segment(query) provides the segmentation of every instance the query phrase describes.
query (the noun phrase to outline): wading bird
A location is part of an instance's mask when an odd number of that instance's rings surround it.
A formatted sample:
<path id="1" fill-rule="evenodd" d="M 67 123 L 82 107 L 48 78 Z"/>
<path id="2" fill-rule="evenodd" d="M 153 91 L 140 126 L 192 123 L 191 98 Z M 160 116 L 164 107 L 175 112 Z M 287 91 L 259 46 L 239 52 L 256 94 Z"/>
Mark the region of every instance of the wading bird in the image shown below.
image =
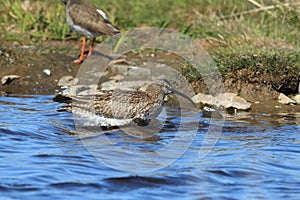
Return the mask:
<path id="1" fill-rule="evenodd" d="M 90 56 L 93 50 L 97 36 L 104 35 L 112 35 L 116 34 L 120 32 L 117 28 L 112 25 L 109 19 L 105 13 L 86 0 L 62 0 L 66 6 L 66 16 L 67 22 L 71 30 L 82 35 L 82 44 L 81 53 L 79 59 L 72 62 L 75 64 L 80 64 L 84 61 L 86 57 Z M 87 56 L 85 53 L 86 37 L 93 38 Z"/>
<path id="2" fill-rule="evenodd" d="M 116 126 L 121 126 L 126 125 L 132 122 L 140 126 L 146 126 L 161 113 L 165 96 L 169 94 L 177 94 L 188 100 L 190 102 L 195 106 L 194 102 L 186 95 L 172 88 L 169 82 L 163 79 L 161 79 L 147 86 L 146 91 L 124 91 L 120 90 L 104 91 L 100 94 L 96 94 L 92 96 L 80 96 L 74 97 L 72 101 L 69 105 L 62 107 L 62 110 L 69 111 L 80 117 L 86 118 L 91 121 L 92 120 L 96 121 L 98 125 L 107 127 Z"/>

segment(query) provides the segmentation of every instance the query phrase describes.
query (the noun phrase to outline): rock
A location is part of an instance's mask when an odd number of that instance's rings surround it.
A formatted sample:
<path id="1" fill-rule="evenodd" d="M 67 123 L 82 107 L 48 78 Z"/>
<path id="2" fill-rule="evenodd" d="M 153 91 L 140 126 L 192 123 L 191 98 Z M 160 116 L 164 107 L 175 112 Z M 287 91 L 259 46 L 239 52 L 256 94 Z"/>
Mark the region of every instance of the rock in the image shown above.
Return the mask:
<path id="1" fill-rule="evenodd" d="M 58 86 L 72 86 L 78 84 L 79 80 L 78 78 L 74 78 L 73 76 L 63 76 L 59 79 L 58 84 Z"/>
<path id="2" fill-rule="evenodd" d="M 3 91 L 0 91 L 0 96 L 7 96 L 7 93 Z"/>
<path id="3" fill-rule="evenodd" d="M 278 98 L 278 101 L 279 103 L 287 105 L 292 104 L 296 104 L 296 101 L 293 100 L 282 93 L 281 92 Z"/>
<path id="4" fill-rule="evenodd" d="M 131 77 L 131 78 L 139 80 L 143 79 L 144 76 L 146 78 L 151 76 L 151 71 L 148 69 L 140 67 L 130 67 L 128 73 L 127 71 L 127 76 Z"/>
<path id="5" fill-rule="evenodd" d="M 96 80 L 102 78 L 100 77 L 104 77 L 108 75 L 108 72 L 106 71 L 104 72 L 93 72 L 89 74 L 89 77 L 94 79 Z M 95 79 L 96 77 L 98 79 Z"/>
<path id="6" fill-rule="evenodd" d="M 8 75 L 3 77 L 2 77 L 1 81 L 2 85 L 10 84 L 13 80 L 20 78 L 20 76 L 16 75 Z"/>
<path id="7" fill-rule="evenodd" d="M 151 70 L 146 68 L 134 66 L 122 65 L 114 65 L 110 66 L 112 72 L 115 73 L 125 76 L 126 76 L 131 80 L 140 80 L 145 78 L 143 77 L 150 77 L 151 75 Z"/>
<path id="8" fill-rule="evenodd" d="M 203 116 L 205 118 L 211 118 L 222 119 L 223 117 L 221 113 L 216 109 L 207 107 L 206 105 L 202 110 Z"/>
<path id="9" fill-rule="evenodd" d="M 120 59 L 113 60 L 108 64 L 110 65 L 114 65 L 124 63 L 122 64 L 127 64 L 127 60 L 124 58 L 118 58 Z"/>
<path id="10" fill-rule="evenodd" d="M 300 94 L 297 95 L 291 98 L 298 104 L 300 104 Z"/>
<path id="11" fill-rule="evenodd" d="M 124 79 L 124 76 L 119 74 L 111 77 L 109 77 L 110 80 L 119 81 Z"/>
<path id="12" fill-rule="evenodd" d="M 213 98 L 216 98 L 211 95 L 207 95 L 202 93 L 200 93 L 198 94 L 193 97 L 192 98 L 193 101 L 197 104 L 202 103 L 200 104 L 209 105 L 213 105 L 215 99 Z"/>
<path id="13" fill-rule="evenodd" d="M 198 94 L 192 98 L 193 101 L 198 104 L 198 103 L 206 105 L 214 106 L 219 107 L 223 107 L 227 109 L 230 108 L 234 108 L 240 110 L 246 110 L 250 109 L 251 105 L 252 104 L 248 102 L 243 98 L 236 95 L 238 94 L 230 93 L 226 93 L 220 94 L 215 97 L 211 95 L 208 95 L 200 93 Z"/>
<path id="14" fill-rule="evenodd" d="M 110 67 L 112 72 L 119 74 L 121 74 L 126 75 L 130 66 L 126 65 L 111 65 Z"/>
<path id="15" fill-rule="evenodd" d="M 248 102 L 243 98 L 238 96 L 237 94 L 233 93 L 222 93 L 224 94 L 220 94 L 215 97 L 216 101 L 215 102 L 218 107 L 222 106 L 223 107 L 227 109 L 228 108 L 234 108 L 240 110 L 246 110 L 250 109 L 251 105 L 252 104 Z"/>
<path id="16" fill-rule="evenodd" d="M 43 70 L 43 74 L 44 74 L 48 76 L 52 75 L 51 74 L 51 70 L 49 69 L 45 69 Z"/>

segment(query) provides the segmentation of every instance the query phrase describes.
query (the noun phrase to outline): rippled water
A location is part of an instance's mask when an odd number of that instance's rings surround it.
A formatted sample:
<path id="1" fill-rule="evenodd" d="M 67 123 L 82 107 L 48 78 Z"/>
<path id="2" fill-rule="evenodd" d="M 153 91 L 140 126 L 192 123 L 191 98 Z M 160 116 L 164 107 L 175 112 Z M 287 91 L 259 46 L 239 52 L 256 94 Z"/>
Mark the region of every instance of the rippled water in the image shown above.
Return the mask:
<path id="1" fill-rule="evenodd" d="M 94 135 L 86 135 L 83 129 L 76 127 L 71 113 L 56 111 L 61 104 L 52 101 L 53 96 L 13 96 L 11 97 L 0 97 L 0 170 L 0 199 L 7 199 L 146 199 L 162 199 L 166 198 L 179 199 L 300 199 L 300 114 L 271 116 L 263 115 L 249 115 L 228 118 L 220 135 L 207 132 L 211 126 L 209 120 L 200 117 L 199 126 L 196 118 L 191 118 L 187 111 L 181 118 L 177 109 L 167 108 L 168 120 L 158 135 L 145 139 L 125 134 L 123 130 L 107 131 Z M 174 140 L 180 138 L 169 152 L 165 154 L 163 147 L 172 145 Z M 222 127 L 222 121 L 214 121 L 215 127 Z M 196 134 L 188 129 L 196 125 L 198 129 Z M 182 151 L 183 155 L 171 162 L 177 153 Z M 106 137 L 114 143 L 103 142 Z M 169 166 L 164 166 L 164 161 L 170 161 Z M 167 116 L 160 116 L 161 121 Z M 186 145 L 192 142 L 187 150 Z M 158 170 L 150 170 L 158 166 Z M 213 142 L 206 144 L 205 140 Z M 161 155 L 157 150 L 162 150 Z M 183 124 L 180 129 L 179 123 Z"/>

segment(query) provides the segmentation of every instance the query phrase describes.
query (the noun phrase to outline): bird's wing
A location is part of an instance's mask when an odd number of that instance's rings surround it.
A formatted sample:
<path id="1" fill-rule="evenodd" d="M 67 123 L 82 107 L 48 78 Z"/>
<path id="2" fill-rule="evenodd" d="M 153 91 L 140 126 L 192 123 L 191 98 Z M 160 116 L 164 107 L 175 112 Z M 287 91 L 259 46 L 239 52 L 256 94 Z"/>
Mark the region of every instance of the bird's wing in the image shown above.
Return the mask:
<path id="1" fill-rule="evenodd" d="M 76 110 L 77 111 L 82 110 L 83 112 L 87 112 L 94 113 L 98 115 L 101 115 L 108 118 L 132 118 L 136 114 L 137 110 L 141 110 L 143 102 L 147 101 L 143 92 L 135 91 L 125 91 L 115 90 L 113 91 L 104 91 L 99 94 L 91 95 L 77 96 L 72 98 L 72 102 L 67 106 L 62 107 L 61 110 L 72 111 Z"/>
<path id="2" fill-rule="evenodd" d="M 90 31 L 91 32 L 99 34 L 112 35 L 120 32 L 119 31 L 119 30 L 112 25 L 107 17 L 103 11 L 100 12 L 97 8 L 92 5 L 91 5 L 87 7 L 82 7 L 76 4 L 74 4 L 69 7 L 68 13 L 71 18 L 75 24 L 84 28 Z"/>

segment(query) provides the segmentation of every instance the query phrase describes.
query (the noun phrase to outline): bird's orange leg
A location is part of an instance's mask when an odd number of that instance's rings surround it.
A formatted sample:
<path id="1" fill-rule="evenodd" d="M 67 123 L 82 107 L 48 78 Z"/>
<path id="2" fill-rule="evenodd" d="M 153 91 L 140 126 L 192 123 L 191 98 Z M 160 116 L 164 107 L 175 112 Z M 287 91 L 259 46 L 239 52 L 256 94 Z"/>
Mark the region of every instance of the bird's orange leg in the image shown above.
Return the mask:
<path id="1" fill-rule="evenodd" d="M 73 60 L 73 64 L 80 64 L 84 61 L 85 57 L 84 53 L 85 51 L 86 41 L 86 37 L 84 36 L 82 36 L 82 44 L 81 53 L 79 59 L 78 59 L 74 61 Z"/>
<path id="2" fill-rule="evenodd" d="M 92 43 L 91 43 L 87 57 L 91 55 L 94 48 L 95 42 L 96 42 L 96 38 L 93 38 Z"/>

